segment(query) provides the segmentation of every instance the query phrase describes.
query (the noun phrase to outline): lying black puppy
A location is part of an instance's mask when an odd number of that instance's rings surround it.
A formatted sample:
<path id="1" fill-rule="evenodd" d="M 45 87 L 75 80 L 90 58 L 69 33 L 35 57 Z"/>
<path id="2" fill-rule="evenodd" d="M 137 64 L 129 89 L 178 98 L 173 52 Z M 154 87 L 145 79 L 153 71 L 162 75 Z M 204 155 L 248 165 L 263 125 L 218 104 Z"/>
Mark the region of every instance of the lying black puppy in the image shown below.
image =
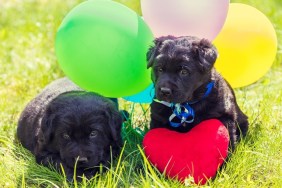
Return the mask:
<path id="1" fill-rule="evenodd" d="M 53 82 L 45 88 L 41 94 L 40 94 L 28 104 L 22 113 L 18 123 L 17 136 L 22 145 L 29 150 L 35 155 L 37 163 L 42 164 L 45 166 L 53 165 L 56 169 L 60 170 L 60 164 L 62 165 L 66 174 L 68 179 L 72 179 L 75 163 L 77 166 L 76 171 L 78 177 L 84 174 L 87 178 L 91 178 L 96 172 L 100 170 L 100 164 L 107 167 L 112 156 L 117 156 L 122 146 L 121 132 L 122 118 L 114 102 L 106 98 L 91 92 L 82 91 L 79 87 L 66 78 L 62 78 Z"/>
<path id="2" fill-rule="evenodd" d="M 208 119 L 215 118 L 220 120 L 228 129 L 230 137 L 230 144 L 232 151 L 236 143 L 241 137 L 246 135 L 248 128 L 248 118 L 240 109 L 237 103 L 233 90 L 225 80 L 216 71 L 213 66 L 217 58 L 217 52 L 215 47 L 207 40 L 194 37 L 179 37 L 167 36 L 155 39 L 155 45 L 149 49 L 147 54 L 148 68 L 152 66 L 152 80 L 155 86 L 156 98 L 151 105 L 151 121 L 150 128 L 164 127 L 181 132 L 186 132 L 202 121 Z"/>

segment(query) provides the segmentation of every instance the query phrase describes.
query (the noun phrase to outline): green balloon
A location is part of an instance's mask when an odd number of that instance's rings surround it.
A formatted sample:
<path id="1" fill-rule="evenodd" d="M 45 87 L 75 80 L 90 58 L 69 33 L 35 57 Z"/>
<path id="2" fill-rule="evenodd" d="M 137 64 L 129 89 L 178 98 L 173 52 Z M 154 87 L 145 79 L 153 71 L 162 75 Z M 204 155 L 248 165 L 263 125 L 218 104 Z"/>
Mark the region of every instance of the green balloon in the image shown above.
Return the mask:
<path id="1" fill-rule="evenodd" d="M 147 88 L 151 82 L 150 79 L 150 72 L 146 67 L 146 53 L 153 40 L 153 34 L 142 18 L 133 11 L 122 4 L 113 1 L 99 0 L 89 0 L 80 4 L 70 11 L 64 19 L 57 32 L 55 46 L 57 58 L 60 65 L 65 74 L 73 81 L 83 89 L 96 92 L 108 97 L 120 97 L 133 95 Z"/>

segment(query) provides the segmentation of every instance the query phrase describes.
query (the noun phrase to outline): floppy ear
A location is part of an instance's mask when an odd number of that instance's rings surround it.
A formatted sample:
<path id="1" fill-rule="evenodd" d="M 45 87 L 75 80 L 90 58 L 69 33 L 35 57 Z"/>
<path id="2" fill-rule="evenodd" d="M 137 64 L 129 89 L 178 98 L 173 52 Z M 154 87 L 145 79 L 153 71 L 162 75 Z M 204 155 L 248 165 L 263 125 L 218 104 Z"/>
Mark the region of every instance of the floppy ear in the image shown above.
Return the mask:
<path id="1" fill-rule="evenodd" d="M 106 110 L 106 113 L 108 117 L 108 122 L 110 127 L 111 135 L 114 141 L 115 141 L 119 144 L 123 143 L 122 142 L 121 137 L 121 130 L 123 121 L 122 114 L 117 110 L 110 107 L 109 110 Z"/>
<path id="2" fill-rule="evenodd" d="M 193 49 L 197 55 L 200 61 L 200 64 L 203 71 L 207 71 L 211 69 L 213 66 L 217 58 L 218 54 L 216 48 L 206 39 L 201 39 L 200 41 L 194 42 L 193 43 Z"/>
<path id="3" fill-rule="evenodd" d="M 154 45 L 155 46 L 150 47 L 146 55 L 147 61 L 147 69 L 151 67 L 152 67 L 154 60 L 156 56 L 156 48 L 158 48 Z"/>
<path id="4" fill-rule="evenodd" d="M 54 133 L 53 129 L 54 129 L 53 125 L 53 121 L 55 117 L 55 115 L 50 112 L 51 111 L 47 109 L 41 121 L 41 125 L 38 136 L 38 143 L 41 145 L 45 145 L 49 143 L 52 138 Z"/>
<path id="5" fill-rule="evenodd" d="M 106 117 L 108 118 L 108 124 L 110 127 L 110 131 L 112 139 L 111 142 L 112 151 L 112 155 L 115 157 L 118 156 L 118 155 L 123 144 L 121 133 L 122 125 L 123 121 L 122 119 L 122 115 L 117 109 L 110 105 L 107 105 L 107 107 L 104 112 L 106 113 Z"/>
<path id="6" fill-rule="evenodd" d="M 158 54 L 159 49 L 164 41 L 167 40 L 171 40 L 176 39 L 176 37 L 169 35 L 170 36 L 165 36 L 157 38 L 154 41 L 154 45 L 151 47 L 149 49 L 146 55 L 147 59 L 147 68 L 153 67 L 152 66 L 154 62 L 154 60 Z"/>
<path id="7" fill-rule="evenodd" d="M 52 115 L 46 111 L 45 112 L 41 120 L 40 126 L 36 132 L 36 134 L 35 138 L 37 143 L 36 142 L 34 150 L 36 156 L 37 155 L 41 153 L 46 149 L 46 146 L 48 146 L 51 139 L 52 139 L 53 133 L 51 132 L 53 132 L 52 128 L 53 130 L 52 122 L 54 118 L 54 115 Z"/>

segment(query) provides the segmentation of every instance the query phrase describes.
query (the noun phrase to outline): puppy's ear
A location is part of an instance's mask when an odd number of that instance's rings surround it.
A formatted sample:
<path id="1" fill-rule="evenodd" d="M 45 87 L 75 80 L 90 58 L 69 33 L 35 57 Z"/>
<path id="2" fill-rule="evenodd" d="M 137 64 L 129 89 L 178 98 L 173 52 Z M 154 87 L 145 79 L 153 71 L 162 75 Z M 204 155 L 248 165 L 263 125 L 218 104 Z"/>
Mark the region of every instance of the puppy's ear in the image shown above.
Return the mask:
<path id="1" fill-rule="evenodd" d="M 160 48 L 162 44 L 165 40 L 171 40 L 176 39 L 176 37 L 169 35 L 170 36 L 165 36 L 157 38 L 154 41 L 154 45 L 151 47 L 149 49 L 146 55 L 147 59 L 147 68 L 149 68 L 153 66 L 154 60 L 158 54 Z"/>
<path id="2" fill-rule="evenodd" d="M 151 47 L 150 47 L 146 55 L 147 61 L 147 69 L 151 67 L 152 67 L 154 60 L 156 56 L 157 47 L 155 45 Z"/>
<path id="3" fill-rule="evenodd" d="M 147 61 L 147 68 L 149 68 L 153 66 L 154 60 L 156 58 L 158 50 L 164 40 L 161 39 L 163 38 L 156 38 L 154 41 L 154 45 L 150 47 L 146 55 Z"/>
<path id="4" fill-rule="evenodd" d="M 37 155 L 41 153 L 42 153 L 42 152 L 45 148 L 46 145 L 48 145 L 48 143 L 43 133 L 42 129 L 39 129 L 37 134 L 35 138 L 36 138 L 36 142 L 37 142 L 35 145 L 34 151 L 35 155 Z"/>
<path id="5" fill-rule="evenodd" d="M 41 121 L 41 129 L 39 130 L 38 139 L 37 139 L 39 144 L 41 145 L 45 145 L 49 143 L 52 138 L 54 133 L 53 129 L 54 129 L 53 125 L 53 121 L 55 117 L 55 115 L 53 114 L 47 109 Z"/>
<path id="6" fill-rule="evenodd" d="M 200 64 L 203 71 L 207 71 L 211 69 L 213 66 L 217 58 L 218 54 L 216 48 L 206 39 L 201 39 L 200 41 L 194 42 L 192 44 L 194 52 L 196 53 L 200 61 Z"/>
<path id="7" fill-rule="evenodd" d="M 117 110 L 110 107 L 109 110 L 106 110 L 106 113 L 108 117 L 108 122 L 110 127 L 111 135 L 114 141 L 121 143 L 122 142 L 121 137 L 121 131 L 123 120 L 121 113 Z"/>

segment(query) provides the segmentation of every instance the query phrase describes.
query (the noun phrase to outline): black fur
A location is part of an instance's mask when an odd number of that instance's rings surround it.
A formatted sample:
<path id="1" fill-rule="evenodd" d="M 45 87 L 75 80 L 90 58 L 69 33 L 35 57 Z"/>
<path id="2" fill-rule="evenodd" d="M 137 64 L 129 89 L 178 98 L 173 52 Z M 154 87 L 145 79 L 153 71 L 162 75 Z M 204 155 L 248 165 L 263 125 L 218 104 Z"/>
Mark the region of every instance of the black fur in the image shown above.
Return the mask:
<path id="1" fill-rule="evenodd" d="M 233 91 L 230 86 L 213 67 L 217 57 L 217 50 L 208 40 L 195 37 L 179 37 L 167 36 L 155 39 L 155 45 L 149 49 L 147 54 L 148 68 L 152 66 L 152 80 L 155 86 L 156 98 L 163 101 L 175 103 L 181 103 L 195 101 L 199 101 L 191 105 L 195 112 L 195 120 L 192 124 L 185 123 L 181 126 L 176 128 L 171 127 L 169 123 L 169 116 L 173 113 L 170 108 L 162 104 L 155 102 L 151 103 L 151 120 L 150 129 L 163 127 L 182 132 L 186 132 L 204 120 L 215 118 L 219 119 L 228 129 L 230 137 L 230 147 L 233 150 L 237 141 L 246 135 L 248 128 L 248 118 L 240 109 L 238 105 Z M 207 84 L 214 81 L 214 86 L 211 92 L 207 97 L 203 99 Z"/>
<path id="2" fill-rule="evenodd" d="M 111 100 L 94 93 L 83 91 L 65 78 L 56 81 L 47 86 L 45 90 L 28 104 L 22 113 L 18 123 L 17 136 L 22 145 L 34 154 L 38 163 L 46 166 L 53 165 L 56 169 L 60 170 L 60 164 L 62 165 L 66 173 L 68 179 L 72 179 L 74 170 L 74 166 L 77 160 L 77 176 L 85 175 L 86 177 L 90 178 L 100 170 L 100 163 L 104 166 L 108 166 L 111 159 L 111 155 L 116 156 L 118 155 L 122 146 L 121 131 L 122 121 L 122 117 L 115 104 Z"/>

